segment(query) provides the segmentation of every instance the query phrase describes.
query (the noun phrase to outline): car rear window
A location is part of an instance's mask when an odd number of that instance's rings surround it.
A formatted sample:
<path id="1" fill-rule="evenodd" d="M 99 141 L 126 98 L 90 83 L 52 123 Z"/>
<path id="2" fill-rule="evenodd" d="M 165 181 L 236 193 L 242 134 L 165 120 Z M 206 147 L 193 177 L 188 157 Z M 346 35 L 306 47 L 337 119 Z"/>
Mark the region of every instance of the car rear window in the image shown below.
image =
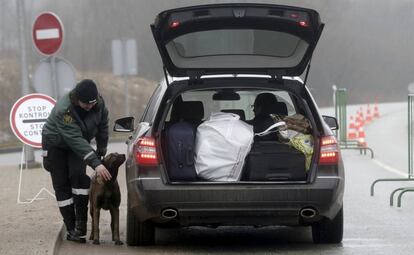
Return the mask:
<path id="1" fill-rule="evenodd" d="M 183 57 L 195 57 L 219 55 L 257 55 L 279 57 L 287 57 L 293 55 L 301 40 L 300 38 L 290 34 L 282 32 L 246 29 L 218 29 L 220 30 L 203 31 L 186 34 L 173 40 L 179 54 Z"/>
<path id="2" fill-rule="evenodd" d="M 258 95 L 266 93 L 272 93 L 276 98 L 278 103 L 286 105 L 287 115 L 294 115 L 296 113 L 296 108 L 292 99 L 292 95 L 288 92 L 279 90 L 278 91 L 260 90 L 247 90 L 233 91 L 232 93 L 239 95 L 239 100 L 227 94 L 218 99 L 217 94 L 221 94 L 219 90 L 199 90 L 197 91 L 188 91 L 181 94 L 181 98 L 183 102 L 201 102 L 204 109 L 204 115 L 203 120 L 207 119 L 213 112 L 230 112 L 244 115 L 243 120 L 250 120 L 254 118 L 254 113 L 253 109 L 255 100 Z M 171 114 L 171 108 L 166 120 L 169 121 Z"/>
<path id="3" fill-rule="evenodd" d="M 196 65 L 201 64 L 205 67 L 227 68 L 236 66 L 240 68 L 271 66 L 274 67 L 294 67 L 301 61 L 309 45 L 307 42 L 296 36 L 288 33 L 275 31 L 247 29 L 218 29 L 216 30 L 202 31 L 185 34 L 170 41 L 166 46 L 168 53 L 176 66 L 183 67 L 202 67 Z M 235 59 L 241 59 L 245 61 L 235 61 Z"/>

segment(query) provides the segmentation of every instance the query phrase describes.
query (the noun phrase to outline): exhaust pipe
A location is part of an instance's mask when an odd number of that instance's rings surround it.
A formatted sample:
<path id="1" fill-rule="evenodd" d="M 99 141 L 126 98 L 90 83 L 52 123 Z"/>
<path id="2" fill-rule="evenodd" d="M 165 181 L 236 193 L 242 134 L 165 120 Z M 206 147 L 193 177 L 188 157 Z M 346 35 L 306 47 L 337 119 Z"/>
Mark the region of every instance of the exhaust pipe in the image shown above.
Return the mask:
<path id="1" fill-rule="evenodd" d="M 166 219 L 170 220 L 176 218 L 178 215 L 178 213 L 176 209 L 168 208 L 163 210 L 162 209 L 161 216 L 165 219 Z"/>
<path id="2" fill-rule="evenodd" d="M 303 219 L 308 220 L 312 219 L 317 215 L 317 211 L 313 208 L 309 207 L 307 207 L 300 210 L 300 215 Z"/>

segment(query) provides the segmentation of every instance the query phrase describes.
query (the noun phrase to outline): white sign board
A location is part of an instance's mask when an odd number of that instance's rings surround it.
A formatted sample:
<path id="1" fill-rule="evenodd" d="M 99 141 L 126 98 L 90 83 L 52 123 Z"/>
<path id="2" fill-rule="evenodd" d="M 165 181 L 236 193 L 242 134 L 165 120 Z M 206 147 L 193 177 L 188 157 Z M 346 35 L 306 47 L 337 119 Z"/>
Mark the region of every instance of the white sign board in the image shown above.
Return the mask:
<path id="1" fill-rule="evenodd" d="M 10 125 L 13 132 L 19 140 L 28 145 L 37 148 L 41 148 L 41 135 L 43 126 L 50 114 L 52 109 L 56 102 L 52 97 L 42 94 L 30 94 L 19 98 L 13 106 L 10 113 Z"/>
<path id="2" fill-rule="evenodd" d="M 414 94 L 414 83 L 410 83 L 408 86 L 408 90 L 410 94 Z"/>
<path id="3" fill-rule="evenodd" d="M 52 67 L 51 58 L 48 58 L 41 60 L 34 74 L 33 79 L 33 84 L 36 92 L 48 95 L 57 98 L 63 97 L 68 92 L 75 87 L 76 83 L 75 71 L 72 65 L 68 61 L 64 59 L 59 57 L 54 58 L 55 63 L 56 81 L 56 85 L 53 84 L 52 75 Z"/>
<path id="4" fill-rule="evenodd" d="M 128 39 L 126 40 L 112 40 L 112 53 L 113 73 L 116 75 L 138 75 L 137 53 L 136 40 L 134 39 Z"/>

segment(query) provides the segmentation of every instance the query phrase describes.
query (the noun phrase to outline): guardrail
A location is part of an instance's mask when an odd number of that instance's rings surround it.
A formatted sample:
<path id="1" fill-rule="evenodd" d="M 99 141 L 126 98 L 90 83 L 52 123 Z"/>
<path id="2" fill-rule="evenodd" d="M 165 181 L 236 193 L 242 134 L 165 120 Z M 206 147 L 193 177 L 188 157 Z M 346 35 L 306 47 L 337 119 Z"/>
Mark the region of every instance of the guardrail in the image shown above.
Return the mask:
<path id="1" fill-rule="evenodd" d="M 412 154 L 414 146 L 413 139 L 413 123 L 412 125 L 414 111 L 413 106 L 414 108 L 414 94 L 408 94 L 408 167 L 407 178 L 383 178 L 375 180 L 372 184 L 370 190 L 370 195 L 374 197 L 374 188 L 377 183 L 382 182 L 401 182 L 414 181 L 413 170 L 413 158 Z M 390 195 L 390 206 L 394 206 L 394 195 L 400 192 L 397 199 L 397 207 L 401 207 L 401 202 L 403 194 L 410 192 L 414 192 L 414 187 L 401 187 L 392 191 Z"/>

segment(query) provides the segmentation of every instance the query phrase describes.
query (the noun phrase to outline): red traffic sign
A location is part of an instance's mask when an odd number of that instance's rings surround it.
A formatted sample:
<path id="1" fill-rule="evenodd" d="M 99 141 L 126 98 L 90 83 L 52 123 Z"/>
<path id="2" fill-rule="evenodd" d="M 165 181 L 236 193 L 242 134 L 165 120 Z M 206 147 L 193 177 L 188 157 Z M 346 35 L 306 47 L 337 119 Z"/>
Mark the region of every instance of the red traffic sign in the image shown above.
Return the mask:
<path id="1" fill-rule="evenodd" d="M 55 54 L 60 48 L 62 44 L 63 40 L 63 25 L 58 16 L 51 12 L 44 12 L 39 15 L 35 20 L 32 27 L 32 37 L 34 44 L 39 51 L 41 53 L 48 56 Z"/>
<path id="2" fill-rule="evenodd" d="M 36 94 L 29 94 L 18 99 L 13 106 L 10 113 L 10 125 L 13 132 L 19 140 L 28 145 L 37 148 L 42 148 L 41 139 L 41 135 L 43 126 L 51 112 L 56 102 L 52 97 L 42 94 L 34 93 Z"/>

